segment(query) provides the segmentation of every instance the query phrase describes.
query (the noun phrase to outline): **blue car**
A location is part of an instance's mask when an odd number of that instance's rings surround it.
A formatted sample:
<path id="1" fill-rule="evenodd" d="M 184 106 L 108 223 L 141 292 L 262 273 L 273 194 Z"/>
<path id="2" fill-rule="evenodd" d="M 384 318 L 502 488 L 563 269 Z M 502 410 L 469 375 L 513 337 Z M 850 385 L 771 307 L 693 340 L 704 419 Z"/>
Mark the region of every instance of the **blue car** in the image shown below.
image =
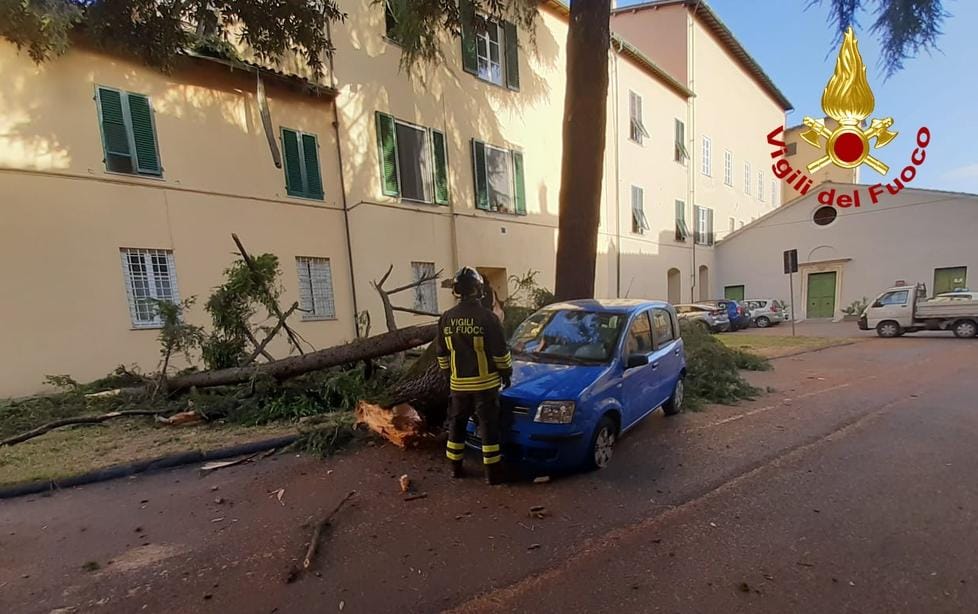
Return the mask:
<path id="1" fill-rule="evenodd" d="M 671 304 L 660 301 L 624 300 L 581 300 L 551 305 L 533 314 L 516 330 L 511 341 L 514 366 L 512 386 L 502 392 L 504 455 L 507 460 L 539 471 L 558 472 L 588 467 L 601 469 L 609 464 L 618 437 L 661 406 L 668 416 L 682 410 L 686 361 L 677 317 Z M 469 422 L 469 447 L 482 448 L 474 424 Z"/>

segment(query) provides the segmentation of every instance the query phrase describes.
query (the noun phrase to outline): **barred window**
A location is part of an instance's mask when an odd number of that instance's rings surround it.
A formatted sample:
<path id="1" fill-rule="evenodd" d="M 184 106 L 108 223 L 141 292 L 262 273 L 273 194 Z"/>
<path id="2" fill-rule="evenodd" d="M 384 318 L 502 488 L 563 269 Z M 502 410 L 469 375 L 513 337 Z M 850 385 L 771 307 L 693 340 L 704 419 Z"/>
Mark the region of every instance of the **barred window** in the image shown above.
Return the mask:
<path id="1" fill-rule="evenodd" d="M 323 320 L 336 318 L 330 263 L 330 259 L 311 257 L 296 257 L 298 271 L 300 307 L 303 313 L 302 320 Z"/>
<path id="2" fill-rule="evenodd" d="M 120 252 L 132 326 L 136 328 L 160 328 L 162 324 L 156 302 L 161 301 L 176 303 L 180 301 L 176 280 L 173 252 L 168 250 L 148 249 L 122 248 Z"/>

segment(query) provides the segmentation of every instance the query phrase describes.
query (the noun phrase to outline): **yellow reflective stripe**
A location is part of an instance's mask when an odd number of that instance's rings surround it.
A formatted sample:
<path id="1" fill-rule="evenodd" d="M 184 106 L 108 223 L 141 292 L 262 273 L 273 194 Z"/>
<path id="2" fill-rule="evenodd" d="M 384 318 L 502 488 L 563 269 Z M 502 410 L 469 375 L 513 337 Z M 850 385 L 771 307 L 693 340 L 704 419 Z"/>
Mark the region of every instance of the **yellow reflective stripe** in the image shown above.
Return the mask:
<path id="1" fill-rule="evenodd" d="M 484 377 L 489 373 L 486 353 L 485 354 L 484 337 L 480 336 L 475 336 L 473 339 L 473 344 L 477 359 L 479 372 L 479 377 Z"/>
<path id="2" fill-rule="evenodd" d="M 454 453 L 450 451 L 446 451 L 446 456 L 451 460 L 456 461 L 460 461 L 464 459 L 464 453 Z"/>
<path id="3" fill-rule="evenodd" d="M 484 457 L 483 461 L 485 465 L 488 465 L 497 463 L 501 461 L 501 456 L 495 456 L 491 457 Z"/>
<path id="4" fill-rule="evenodd" d="M 498 373 L 494 372 L 483 376 L 463 377 L 453 377 L 451 382 L 456 382 L 461 384 L 480 383 L 486 382 L 494 380 L 498 381 L 499 377 Z"/>
<path id="5" fill-rule="evenodd" d="M 496 452 L 500 452 L 500 444 L 492 444 L 490 445 L 483 445 L 482 448 L 483 453 Z"/>
<path id="6" fill-rule="evenodd" d="M 480 391 L 491 390 L 499 387 L 500 381 L 498 377 L 487 381 L 481 382 L 461 384 L 453 381 L 450 386 L 451 390 L 463 392 Z"/>
<path id="7" fill-rule="evenodd" d="M 450 359 L 451 375 L 453 379 L 457 377 L 456 360 L 456 355 L 453 347 L 452 340 L 451 336 L 446 336 L 445 339 L 446 345 L 450 353 Z"/>
<path id="8" fill-rule="evenodd" d="M 453 450 L 465 450 L 465 444 L 451 441 L 447 441 L 447 448 Z"/>

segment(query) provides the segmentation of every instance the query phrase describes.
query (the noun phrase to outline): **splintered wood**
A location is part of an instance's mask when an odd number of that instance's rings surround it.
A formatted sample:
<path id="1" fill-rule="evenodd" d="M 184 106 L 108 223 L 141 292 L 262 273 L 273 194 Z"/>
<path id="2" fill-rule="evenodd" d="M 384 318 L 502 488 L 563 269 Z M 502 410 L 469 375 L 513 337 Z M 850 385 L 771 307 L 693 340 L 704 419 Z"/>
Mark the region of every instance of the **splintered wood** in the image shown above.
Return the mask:
<path id="1" fill-rule="evenodd" d="M 423 435 L 423 420 L 416 410 L 408 404 L 397 405 L 390 409 L 386 409 L 380 406 L 362 401 L 356 407 L 357 424 L 363 424 L 392 443 L 402 448 L 406 448 L 419 442 Z"/>

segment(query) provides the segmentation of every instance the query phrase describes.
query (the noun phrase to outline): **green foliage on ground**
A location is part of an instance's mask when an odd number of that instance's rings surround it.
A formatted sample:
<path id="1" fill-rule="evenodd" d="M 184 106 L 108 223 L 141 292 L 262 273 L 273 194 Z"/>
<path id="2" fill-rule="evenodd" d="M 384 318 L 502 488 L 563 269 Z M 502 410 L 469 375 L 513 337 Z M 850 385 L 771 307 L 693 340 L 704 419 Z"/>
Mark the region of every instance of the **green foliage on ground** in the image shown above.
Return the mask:
<path id="1" fill-rule="evenodd" d="M 687 365 L 686 392 L 686 404 L 689 409 L 698 409 L 709 403 L 731 404 L 741 400 L 754 398 L 762 391 L 745 381 L 741 375 L 740 370 L 768 370 L 772 368 L 770 362 L 766 359 L 746 351 L 728 348 L 701 326 L 682 322 L 681 333 L 684 342 Z"/>

